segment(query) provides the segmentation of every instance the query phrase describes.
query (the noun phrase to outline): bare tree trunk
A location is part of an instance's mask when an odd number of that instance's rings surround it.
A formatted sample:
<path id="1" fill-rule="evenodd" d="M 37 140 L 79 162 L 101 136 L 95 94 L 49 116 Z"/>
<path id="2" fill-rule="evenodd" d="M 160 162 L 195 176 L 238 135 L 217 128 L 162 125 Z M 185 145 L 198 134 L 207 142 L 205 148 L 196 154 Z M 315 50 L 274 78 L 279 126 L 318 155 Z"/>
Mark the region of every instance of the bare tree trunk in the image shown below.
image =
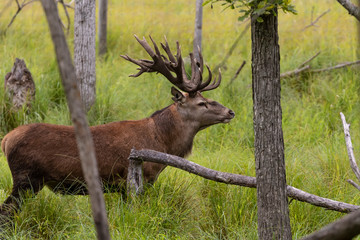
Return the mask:
<path id="1" fill-rule="evenodd" d="M 282 127 L 282 112 L 280 102 L 280 57 L 278 41 L 278 18 L 273 14 L 268 15 L 262 15 L 263 22 L 257 21 L 255 16 L 252 16 L 251 23 L 252 49 L 252 68 L 253 100 L 255 144 L 256 177 L 257 185 L 258 225 L 258 231 L 259 239 L 265 240 L 270 239 L 292 239 L 290 225 L 288 203 L 286 192 L 286 179 L 284 155 L 284 145 Z"/>
<path id="2" fill-rule="evenodd" d="M 196 0 L 196 7 L 195 26 L 194 35 L 193 48 L 193 52 L 196 59 L 199 59 L 199 49 L 201 52 L 202 46 L 202 24 L 203 12 L 203 8 L 202 6 L 203 0 Z"/>
<path id="3" fill-rule="evenodd" d="M 91 106 L 94 104 L 96 97 L 96 89 L 95 91 L 96 84 L 95 61 L 96 56 L 95 43 L 95 0 L 77 0 L 75 3 L 74 34 L 74 62 L 82 101 L 86 112 L 90 110 Z"/>
<path id="4" fill-rule="evenodd" d="M 56 53 L 58 65 L 60 72 L 67 99 L 68 105 L 75 131 L 79 154 L 84 176 L 90 196 L 91 203 L 98 239 L 106 240 L 110 239 L 105 206 L 98 170 L 95 154 L 94 145 L 81 100 L 77 84 L 75 70 L 72 63 L 71 56 L 66 41 L 64 33 L 61 26 L 55 1 L 43 0 L 41 1 L 45 12 L 49 26 Z"/>
<path id="5" fill-rule="evenodd" d="M 107 51 L 107 20 L 108 4 L 108 0 L 99 0 L 99 9 L 98 26 L 98 30 L 99 50 L 99 55 L 104 55 Z"/>

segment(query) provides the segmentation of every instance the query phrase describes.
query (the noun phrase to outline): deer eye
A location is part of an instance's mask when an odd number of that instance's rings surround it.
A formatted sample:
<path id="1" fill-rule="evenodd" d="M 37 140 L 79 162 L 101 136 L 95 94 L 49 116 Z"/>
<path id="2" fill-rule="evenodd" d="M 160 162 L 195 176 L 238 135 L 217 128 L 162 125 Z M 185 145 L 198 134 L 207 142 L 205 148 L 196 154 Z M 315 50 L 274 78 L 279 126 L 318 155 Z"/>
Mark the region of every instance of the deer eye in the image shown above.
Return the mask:
<path id="1" fill-rule="evenodd" d="M 202 102 L 198 103 L 199 106 L 203 106 L 207 107 L 206 102 Z"/>

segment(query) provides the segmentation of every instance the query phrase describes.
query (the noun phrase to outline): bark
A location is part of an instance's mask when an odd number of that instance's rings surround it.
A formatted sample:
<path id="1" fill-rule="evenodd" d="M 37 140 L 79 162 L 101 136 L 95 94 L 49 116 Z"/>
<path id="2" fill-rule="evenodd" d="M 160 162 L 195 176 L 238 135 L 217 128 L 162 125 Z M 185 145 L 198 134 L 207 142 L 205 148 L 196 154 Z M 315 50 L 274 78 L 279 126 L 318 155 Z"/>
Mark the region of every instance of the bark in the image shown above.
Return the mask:
<path id="1" fill-rule="evenodd" d="M 213 181 L 246 187 L 255 188 L 257 187 L 256 178 L 237 174 L 216 171 L 179 157 L 172 155 L 151 150 L 134 150 L 133 148 L 128 159 L 145 161 L 157 163 L 175 167 Z M 299 201 L 309 203 L 315 206 L 322 207 L 326 209 L 345 213 L 355 211 L 360 209 L 360 206 L 353 205 L 317 196 L 306 192 L 291 186 L 287 186 L 287 196 Z"/>
<path id="2" fill-rule="evenodd" d="M 107 51 L 107 20 L 108 4 L 108 0 L 99 0 L 99 10 L 98 25 L 98 29 L 99 49 L 99 55 L 104 55 Z"/>
<path id="3" fill-rule="evenodd" d="M 31 108 L 32 103 L 35 99 L 35 91 L 36 93 L 35 85 L 31 73 L 27 67 L 24 60 L 16 58 L 15 62 L 11 71 L 11 72 L 7 73 L 5 77 L 4 86 L 5 91 L 6 91 L 12 105 L 12 109 L 17 110 L 21 109 L 22 107 L 26 107 Z"/>
<path id="4" fill-rule="evenodd" d="M 81 97 L 83 102 L 84 108 L 86 112 L 90 110 L 91 106 L 94 104 L 96 96 L 96 84 L 95 61 L 96 56 L 95 43 L 95 0 L 77 0 L 75 3 L 74 34 L 74 62 L 76 71 L 76 75 L 78 80 Z"/>
<path id="5" fill-rule="evenodd" d="M 194 36 L 193 47 L 193 51 L 195 58 L 199 60 L 199 50 L 201 53 L 202 45 L 202 24 L 203 12 L 203 8 L 202 6 L 203 0 L 196 0 L 196 8 L 195 25 Z"/>
<path id="6" fill-rule="evenodd" d="M 144 189 L 143 184 L 143 182 L 142 161 L 141 161 L 134 159 L 129 158 L 129 163 L 127 179 L 127 193 L 131 198 L 132 199 L 136 196 L 143 193 Z"/>
<path id="7" fill-rule="evenodd" d="M 251 23 L 252 49 L 252 81 L 253 87 L 255 148 L 256 177 L 257 181 L 258 231 L 259 239 L 292 239 L 291 233 L 288 204 L 286 193 L 286 182 L 283 135 L 282 130 L 282 112 L 280 102 L 280 55 L 278 41 L 278 26 L 277 11 L 274 10 L 276 14 L 262 15 L 263 22 L 257 21 L 255 16 L 252 16 Z"/>
<path id="8" fill-rule="evenodd" d="M 84 111 L 77 85 L 75 69 L 72 63 L 71 57 L 61 25 L 58 14 L 56 5 L 54 1 L 45 0 L 41 0 L 47 19 L 55 49 L 58 65 L 62 80 L 72 120 L 74 126 L 79 154 L 83 171 L 90 197 L 91 203 L 98 239 L 106 240 L 110 238 L 108 227 L 105 205 L 98 171 L 93 142 L 89 127 L 86 119 L 86 115 Z"/>
<path id="9" fill-rule="evenodd" d="M 359 21 L 360 21 L 360 8 L 355 5 L 349 0 L 337 0 L 347 11 L 348 9 L 349 14 L 353 16 Z"/>
<path id="10" fill-rule="evenodd" d="M 356 236 L 360 234 L 360 210 L 351 213 L 337 221 L 332 223 L 328 225 L 316 232 L 304 238 L 301 239 L 303 240 L 330 240 L 328 239 L 335 240 L 349 240 Z"/>

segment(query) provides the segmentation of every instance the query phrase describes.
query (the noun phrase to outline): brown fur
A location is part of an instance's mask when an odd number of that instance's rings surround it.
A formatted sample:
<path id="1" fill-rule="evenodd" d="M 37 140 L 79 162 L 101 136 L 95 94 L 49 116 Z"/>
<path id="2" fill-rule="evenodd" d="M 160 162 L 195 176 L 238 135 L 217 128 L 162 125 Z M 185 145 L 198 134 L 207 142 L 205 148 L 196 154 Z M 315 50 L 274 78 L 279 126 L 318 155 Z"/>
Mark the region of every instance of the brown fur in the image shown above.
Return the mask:
<path id="1" fill-rule="evenodd" d="M 190 97 L 186 94 L 174 104 L 155 113 L 151 117 L 140 120 L 115 122 L 91 127 L 91 132 L 93 137 L 100 176 L 104 185 L 117 190 L 120 186 L 124 186 L 127 175 L 128 163 L 127 159 L 132 148 L 141 149 L 150 149 L 184 157 L 191 152 L 194 137 L 198 131 L 208 126 L 221 122 L 228 122 L 235 114 L 230 110 L 216 102 L 203 98 L 200 93 L 195 97 Z M 8 133 L 2 141 L 1 146 L 6 157 L 12 174 L 14 184 L 11 195 L 0 209 L 0 213 L 6 214 L 3 206 L 10 206 L 17 207 L 17 200 L 21 191 L 32 189 L 35 194 L 46 185 L 55 191 L 68 194 L 86 194 L 86 189 L 81 185 L 84 181 L 73 126 L 67 126 L 38 123 L 21 126 Z M 145 162 L 143 168 L 145 181 L 151 183 L 155 181 L 158 175 L 165 167 L 164 165 Z M 199 101 L 208 102 L 208 107 L 199 109 Z"/>

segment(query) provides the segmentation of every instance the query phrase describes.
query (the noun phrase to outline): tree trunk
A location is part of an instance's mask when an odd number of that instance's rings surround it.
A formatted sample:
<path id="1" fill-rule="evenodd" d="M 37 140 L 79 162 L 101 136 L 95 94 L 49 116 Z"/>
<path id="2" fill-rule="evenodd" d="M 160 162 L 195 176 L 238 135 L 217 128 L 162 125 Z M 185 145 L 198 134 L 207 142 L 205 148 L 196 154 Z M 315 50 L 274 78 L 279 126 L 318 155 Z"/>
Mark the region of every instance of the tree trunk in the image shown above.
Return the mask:
<path id="1" fill-rule="evenodd" d="M 199 60 L 199 49 L 201 52 L 202 44 L 202 26 L 203 10 L 202 6 L 203 0 L 196 0 L 196 8 L 195 25 L 194 36 L 193 47 L 193 51 L 195 58 Z"/>
<path id="2" fill-rule="evenodd" d="M 95 60 L 96 56 L 95 43 L 95 0 L 77 0 L 75 3 L 74 35 L 74 61 L 76 72 L 78 82 L 82 101 L 86 112 L 90 110 L 91 106 L 95 103 L 96 93 L 95 89 L 96 85 Z"/>
<path id="3" fill-rule="evenodd" d="M 280 102 L 280 57 L 278 41 L 278 18 L 273 14 L 262 15 L 263 22 L 257 21 L 255 16 L 252 16 L 251 23 L 252 51 L 252 67 L 253 101 L 255 144 L 256 177 L 257 183 L 258 223 L 258 231 L 259 239 L 265 240 L 269 239 L 291 239 L 291 232 L 289 216 L 288 202 L 286 192 L 286 180 L 284 154 L 284 145 L 282 129 L 282 112 Z"/>
<path id="4" fill-rule="evenodd" d="M 107 20 L 108 4 L 108 0 L 99 0 L 99 9 L 98 26 L 98 30 L 99 50 L 99 55 L 104 55 L 107 51 Z"/>
<path id="5" fill-rule="evenodd" d="M 89 193 L 98 239 L 105 240 L 111 239 L 110 238 L 109 230 L 107 221 L 106 210 L 98 170 L 93 141 L 81 100 L 78 88 L 76 82 L 76 76 L 74 66 L 72 63 L 71 56 L 66 41 L 65 36 L 60 23 L 56 5 L 54 1 L 42 0 L 42 5 L 44 9 L 49 26 L 56 54 L 59 69 L 67 100 L 68 105 L 75 131 L 77 144 L 83 172 Z"/>

